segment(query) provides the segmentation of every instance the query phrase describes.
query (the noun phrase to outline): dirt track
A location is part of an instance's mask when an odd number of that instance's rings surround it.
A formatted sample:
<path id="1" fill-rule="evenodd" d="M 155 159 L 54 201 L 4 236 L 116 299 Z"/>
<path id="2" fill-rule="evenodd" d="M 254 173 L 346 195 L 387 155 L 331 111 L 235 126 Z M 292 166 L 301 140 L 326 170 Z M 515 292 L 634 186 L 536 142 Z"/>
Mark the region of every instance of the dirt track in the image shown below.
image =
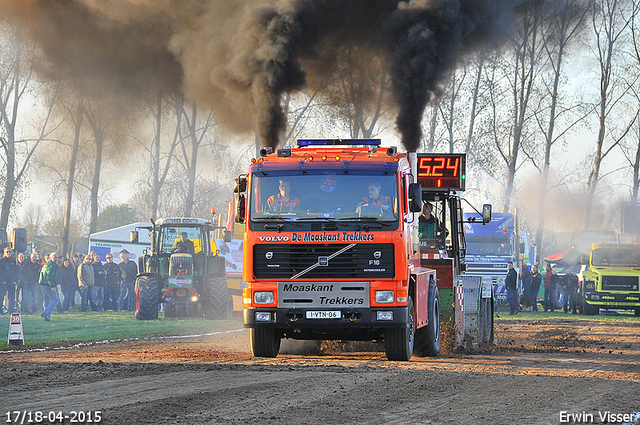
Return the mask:
<path id="1" fill-rule="evenodd" d="M 60 350 L 0 353 L 0 412 L 5 422 L 7 410 L 34 411 L 100 411 L 104 424 L 302 423 L 317 424 L 367 423 L 490 424 L 562 424 L 569 414 L 587 414 L 586 420 L 577 420 L 573 423 L 603 423 L 600 416 L 608 412 L 618 415 L 640 413 L 640 324 L 611 324 L 607 322 L 575 322 L 568 315 L 566 320 L 499 320 L 496 326 L 497 346 L 474 353 L 457 353 L 431 358 L 415 358 L 406 363 L 386 361 L 382 352 L 347 352 L 325 345 L 319 356 L 281 355 L 274 360 L 254 359 L 250 356 L 248 333 L 238 321 L 237 331 L 204 337 L 99 344 Z"/>

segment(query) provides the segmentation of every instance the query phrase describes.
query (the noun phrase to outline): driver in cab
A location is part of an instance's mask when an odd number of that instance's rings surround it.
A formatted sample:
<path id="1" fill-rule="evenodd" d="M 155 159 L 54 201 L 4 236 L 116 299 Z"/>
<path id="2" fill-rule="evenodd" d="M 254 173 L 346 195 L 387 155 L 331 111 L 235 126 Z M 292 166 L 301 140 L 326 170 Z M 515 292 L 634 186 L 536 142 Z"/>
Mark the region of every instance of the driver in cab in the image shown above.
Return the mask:
<path id="1" fill-rule="evenodd" d="M 299 198 L 291 195 L 291 185 L 289 181 L 285 180 L 279 180 L 279 192 L 271 196 L 267 199 L 267 210 L 273 212 L 291 212 L 294 208 L 298 208 L 301 203 Z"/>
<path id="2" fill-rule="evenodd" d="M 377 183 L 373 182 L 368 185 L 368 196 L 363 198 L 363 202 L 361 202 L 359 206 L 378 206 L 385 212 L 391 212 L 392 206 L 392 198 L 388 196 L 381 195 L 381 185 Z"/>
<path id="3" fill-rule="evenodd" d="M 171 253 L 184 253 L 195 254 L 195 247 L 193 241 L 190 240 L 186 232 L 182 232 L 180 239 L 176 240 L 171 250 Z"/>

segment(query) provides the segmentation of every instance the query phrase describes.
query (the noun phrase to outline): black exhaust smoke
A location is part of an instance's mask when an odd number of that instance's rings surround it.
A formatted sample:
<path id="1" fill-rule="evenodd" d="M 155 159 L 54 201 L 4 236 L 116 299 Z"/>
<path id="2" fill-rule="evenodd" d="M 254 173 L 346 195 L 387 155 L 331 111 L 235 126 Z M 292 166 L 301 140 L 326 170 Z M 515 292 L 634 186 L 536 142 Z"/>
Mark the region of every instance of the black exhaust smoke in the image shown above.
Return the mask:
<path id="1" fill-rule="evenodd" d="M 80 81 L 98 91 L 142 94 L 152 92 L 175 93 L 181 91 L 188 99 L 212 107 L 225 125 L 235 132 L 257 131 L 264 146 L 277 147 L 287 126 L 283 103 L 283 94 L 306 90 L 312 92 L 322 87 L 319 83 L 341 59 L 344 46 L 354 46 L 377 60 L 364 61 L 368 72 L 388 73 L 391 78 L 393 106 L 398 112 L 396 124 L 406 151 L 417 151 L 422 136 L 421 123 L 425 108 L 440 92 L 439 87 L 461 59 L 479 45 L 486 45 L 507 34 L 512 13 L 523 0 L 263 0 L 259 1 L 231 0 L 223 2 L 211 0 L 156 1 L 112 0 L 103 3 L 91 0 L 0 0 L 0 11 L 17 16 L 53 63 L 66 66 L 73 81 Z"/>

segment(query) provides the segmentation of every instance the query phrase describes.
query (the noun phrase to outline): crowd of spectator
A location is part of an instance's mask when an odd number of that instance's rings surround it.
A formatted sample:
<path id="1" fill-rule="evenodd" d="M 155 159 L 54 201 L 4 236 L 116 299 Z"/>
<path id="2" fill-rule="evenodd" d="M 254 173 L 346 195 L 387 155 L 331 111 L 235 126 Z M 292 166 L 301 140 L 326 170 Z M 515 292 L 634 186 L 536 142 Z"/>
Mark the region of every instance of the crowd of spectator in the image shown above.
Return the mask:
<path id="1" fill-rule="evenodd" d="M 103 263 L 98 252 L 93 251 L 88 254 L 75 253 L 70 258 L 62 257 L 54 252 L 43 256 L 40 252 L 34 251 L 28 256 L 18 252 L 16 256 L 10 247 L 5 247 L 0 262 L 0 313 L 5 314 L 18 311 L 24 314 L 36 314 L 42 309 L 41 315 L 45 321 L 51 321 L 51 314 L 55 309 L 60 313 L 73 309 L 79 311 L 103 311 L 107 310 L 120 311 L 124 310 L 133 311 L 135 307 L 134 281 L 138 271 L 137 264 L 130 259 L 131 254 L 124 250 L 119 255 L 120 262 L 115 264 L 113 254 L 107 254 Z"/>

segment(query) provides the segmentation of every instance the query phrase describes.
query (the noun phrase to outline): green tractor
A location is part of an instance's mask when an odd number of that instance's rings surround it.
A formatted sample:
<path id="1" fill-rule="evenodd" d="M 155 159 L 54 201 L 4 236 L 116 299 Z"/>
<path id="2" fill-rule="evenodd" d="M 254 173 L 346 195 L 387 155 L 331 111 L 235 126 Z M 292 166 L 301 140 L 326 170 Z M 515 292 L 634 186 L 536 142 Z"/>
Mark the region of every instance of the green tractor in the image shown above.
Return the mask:
<path id="1" fill-rule="evenodd" d="M 197 218 L 168 218 L 152 221 L 151 227 L 137 227 L 130 235 L 131 243 L 138 242 L 138 231 L 142 229 L 147 230 L 151 233 L 151 251 L 138 259 L 138 274 L 135 281 L 136 307 L 135 317 L 139 320 L 153 320 L 158 318 L 159 306 L 163 304 L 165 317 L 203 317 L 214 320 L 230 318 L 233 312 L 233 300 L 227 285 L 225 259 L 217 250 L 213 237 L 214 230 L 221 228 L 215 226 L 209 221 Z M 231 233 L 225 230 L 224 237 L 225 241 L 230 239 Z"/>

